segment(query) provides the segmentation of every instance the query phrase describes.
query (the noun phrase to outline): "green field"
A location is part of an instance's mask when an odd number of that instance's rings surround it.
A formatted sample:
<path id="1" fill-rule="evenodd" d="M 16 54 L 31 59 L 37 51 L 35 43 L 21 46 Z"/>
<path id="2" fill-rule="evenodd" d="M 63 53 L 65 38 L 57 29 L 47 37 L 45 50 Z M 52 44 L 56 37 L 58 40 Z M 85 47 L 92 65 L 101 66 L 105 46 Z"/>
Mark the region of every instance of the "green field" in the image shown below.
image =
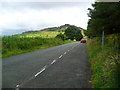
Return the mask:
<path id="1" fill-rule="evenodd" d="M 49 38 L 57 36 L 57 34 L 64 33 L 64 32 L 51 31 L 37 31 L 39 32 L 29 33 L 21 34 L 21 36 L 32 37 L 36 37 Z"/>
<path id="2" fill-rule="evenodd" d="M 115 34 L 111 35 L 109 35 L 105 36 L 105 45 L 103 49 L 102 50 L 101 41 L 101 37 L 97 37 L 90 39 L 88 39 L 87 44 L 89 56 L 90 64 L 91 62 L 92 74 L 92 82 L 93 88 L 118 88 L 120 84 L 120 76 L 119 78 L 120 74 L 120 57 L 119 59 L 120 55 L 120 42 L 118 41 L 120 38 L 120 33 L 119 35 Z"/>
<path id="3" fill-rule="evenodd" d="M 54 37 L 50 38 L 40 37 L 36 35 L 34 36 L 36 37 L 32 37 L 31 35 L 26 36 L 18 35 L 15 35 L 11 36 L 6 36 L 2 37 L 2 55 L 3 59 L 5 57 L 7 57 L 20 54 L 23 53 L 29 52 L 37 50 L 44 49 L 46 48 L 55 46 L 71 42 L 73 41 L 69 40 L 64 41 L 60 39 Z M 55 32 L 54 36 L 56 34 Z M 45 35 L 44 33 L 43 37 Z"/>
<path id="4" fill-rule="evenodd" d="M 1 56 L 2 58 L 11 56 L 20 54 L 33 51 L 43 49 L 50 47 L 51 47 L 67 43 L 72 42 L 74 41 L 69 40 L 65 40 L 63 41 L 62 39 L 56 38 L 57 35 L 61 33 L 64 34 L 65 29 L 70 25 L 64 25 L 60 27 L 57 27 L 49 28 L 39 31 L 29 31 L 23 32 L 23 33 L 18 35 L 6 36 L 2 37 L 2 56 Z"/>

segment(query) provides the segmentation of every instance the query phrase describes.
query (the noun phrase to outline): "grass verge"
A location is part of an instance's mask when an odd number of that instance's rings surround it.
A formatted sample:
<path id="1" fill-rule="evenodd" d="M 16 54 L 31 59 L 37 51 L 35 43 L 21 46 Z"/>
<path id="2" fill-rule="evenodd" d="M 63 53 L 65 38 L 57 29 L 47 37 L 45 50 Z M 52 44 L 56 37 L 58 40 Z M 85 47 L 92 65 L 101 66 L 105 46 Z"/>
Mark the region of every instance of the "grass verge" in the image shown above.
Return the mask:
<path id="1" fill-rule="evenodd" d="M 6 37 L 2 37 L 2 58 L 8 57 L 20 54 L 29 52 L 37 50 L 39 50 L 55 46 L 64 44 L 69 43 L 74 41 L 68 40 L 64 41 L 60 39 L 56 38 L 49 38 L 33 37 L 28 37 L 12 36 L 4 36 Z"/>
<path id="2" fill-rule="evenodd" d="M 88 39 L 87 43 L 89 58 L 91 64 L 92 72 L 92 87 L 95 88 L 119 88 L 120 86 L 120 68 L 119 70 L 120 66 L 120 44 L 118 40 L 120 40 L 120 34 L 115 34 L 111 35 L 105 36 L 105 44 L 103 49 L 102 50 L 101 43 L 101 37 L 97 37 L 90 39 Z"/>

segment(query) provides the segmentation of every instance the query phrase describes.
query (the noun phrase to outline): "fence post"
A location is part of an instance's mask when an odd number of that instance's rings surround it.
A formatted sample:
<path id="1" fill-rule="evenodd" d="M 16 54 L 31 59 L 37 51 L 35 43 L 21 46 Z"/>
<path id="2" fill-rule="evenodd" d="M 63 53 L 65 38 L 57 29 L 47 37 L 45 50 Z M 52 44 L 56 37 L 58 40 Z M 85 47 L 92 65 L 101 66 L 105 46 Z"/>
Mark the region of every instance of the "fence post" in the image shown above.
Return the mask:
<path id="1" fill-rule="evenodd" d="M 102 50 L 104 47 L 104 29 L 102 32 Z"/>

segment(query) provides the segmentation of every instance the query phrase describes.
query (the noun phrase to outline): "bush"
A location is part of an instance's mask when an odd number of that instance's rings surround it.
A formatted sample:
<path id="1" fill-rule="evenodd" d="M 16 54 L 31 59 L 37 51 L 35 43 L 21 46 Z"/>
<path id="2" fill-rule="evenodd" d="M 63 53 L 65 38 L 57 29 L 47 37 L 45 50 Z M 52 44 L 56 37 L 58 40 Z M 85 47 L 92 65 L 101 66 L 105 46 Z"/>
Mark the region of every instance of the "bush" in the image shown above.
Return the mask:
<path id="1" fill-rule="evenodd" d="M 57 35 L 56 38 L 59 38 L 63 40 L 63 41 L 68 39 L 66 35 L 61 33 Z"/>

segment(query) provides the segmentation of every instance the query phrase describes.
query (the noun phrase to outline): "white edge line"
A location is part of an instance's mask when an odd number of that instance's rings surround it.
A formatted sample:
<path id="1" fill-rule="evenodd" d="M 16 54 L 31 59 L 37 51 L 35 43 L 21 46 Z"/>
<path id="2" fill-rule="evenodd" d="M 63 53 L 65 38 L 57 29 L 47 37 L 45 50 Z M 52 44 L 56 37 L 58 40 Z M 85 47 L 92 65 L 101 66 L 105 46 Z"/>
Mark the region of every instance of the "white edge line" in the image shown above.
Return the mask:
<path id="1" fill-rule="evenodd" d="M 63 56 L 61 55 L 59 58 L 61 58 Z"/>
<path id="2" fill-rule="evenodd" d="M 55 63 L 56 61 L 57 60 L 53 60 L 51 64 Z"/>

